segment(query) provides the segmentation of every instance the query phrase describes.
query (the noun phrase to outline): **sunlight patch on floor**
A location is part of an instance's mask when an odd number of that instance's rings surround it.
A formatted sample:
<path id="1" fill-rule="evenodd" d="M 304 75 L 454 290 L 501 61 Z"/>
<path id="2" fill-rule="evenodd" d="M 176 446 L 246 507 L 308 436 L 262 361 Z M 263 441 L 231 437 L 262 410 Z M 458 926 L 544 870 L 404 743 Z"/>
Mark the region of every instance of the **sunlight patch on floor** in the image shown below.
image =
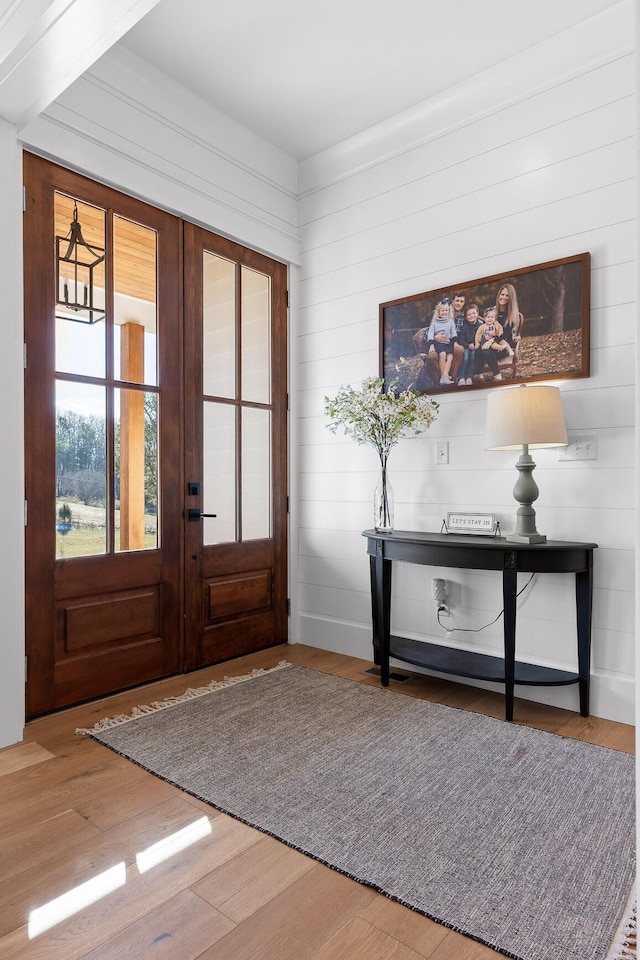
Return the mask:
<path id="1" fill-rule="evenodd" d="M 161 840 L 136 855 L 136 862 L 138 869 L 141 874 L 178 853 L 211 833 L 211 824 L 208 817 L 204 816 L 197 821 Z"/>
<path id="2" fill-rule="evenodd" d="M 58 924 L 122 886 L 126 883 L 126 864 L 121 862 L 102 873 L 32 911 L 29 916 L 28 927 L 28 933 L 29 939 L 33 939 L 52 927 Z"/>
<path id="3" fill-rule="evenodd" d="M 126 884 L 126 864 L 122 862 L 30 912 L 28 923 L 28 935 L 31 940 L 106 896 Z M 141 875 L 212 833 L 211 823 L 208 817 L 204 816 L 136 854 L 136 865 Z"/>

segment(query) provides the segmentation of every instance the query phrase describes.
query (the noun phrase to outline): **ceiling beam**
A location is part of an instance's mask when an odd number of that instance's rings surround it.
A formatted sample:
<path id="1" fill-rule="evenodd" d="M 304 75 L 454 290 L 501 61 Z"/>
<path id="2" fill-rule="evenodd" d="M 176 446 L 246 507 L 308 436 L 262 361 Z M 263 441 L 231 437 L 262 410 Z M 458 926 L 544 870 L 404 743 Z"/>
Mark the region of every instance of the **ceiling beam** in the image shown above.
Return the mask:
<path id="1" fill-rule="evenodd" d="M 8 3 L 4 0 L 4 12 L 0 12 L 0 116 L 12 123 L 20 130 L 43 110 L 156 5 L 160 0 L 15 0 Z"/>

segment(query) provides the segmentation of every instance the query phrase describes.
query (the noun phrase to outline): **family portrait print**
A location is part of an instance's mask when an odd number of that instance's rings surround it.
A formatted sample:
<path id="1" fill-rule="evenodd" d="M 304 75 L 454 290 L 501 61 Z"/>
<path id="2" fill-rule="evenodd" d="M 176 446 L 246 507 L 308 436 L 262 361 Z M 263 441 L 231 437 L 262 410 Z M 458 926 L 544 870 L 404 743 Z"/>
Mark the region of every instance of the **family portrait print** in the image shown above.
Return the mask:
<path id="1" fill-rule="evenodd" d="M 584 253 L 554 261 L 419 294 L 380 304 L 380 375 L 387 384 L 396 379 L 398 389 L 412 388 L 424 394 L 553 379 L 588 377 L 589 366 L 590 254 Z"/>

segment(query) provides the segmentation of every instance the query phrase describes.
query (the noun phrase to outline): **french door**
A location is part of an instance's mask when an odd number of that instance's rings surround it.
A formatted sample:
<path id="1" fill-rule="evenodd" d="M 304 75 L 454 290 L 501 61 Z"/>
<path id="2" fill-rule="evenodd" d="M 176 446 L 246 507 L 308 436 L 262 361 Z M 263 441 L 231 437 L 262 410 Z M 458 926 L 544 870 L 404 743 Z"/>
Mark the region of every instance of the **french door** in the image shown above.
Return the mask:
<path id="1" fill-rule="evenodd" d="M 285 267 L 184 224 L 179 219 L 41 159 L 25 153 L 25 392 L 27 717 L 286 640 L 286 478 Z M 235 289 L 233 307 L 207 292 L 219 288 L 217 259 L 234 265 Z M 234 311 L 234 340 L 224 339 L 228 310 Z M 194 260 L 195 240 L 206 240 L 207 253 Z M 219 512 L 216 520 L 199 518 L 205 512 Z M 219 382 L 220 370 L 226 370 L 226 387 Z"/>
<path id="2" fill-rule="evenodd" d="M 286 266 L 190 224 L 185 224 L 185 280 L 187 321 L 185 343 L 185 477 L 187 492 L 185 544 L 185 572 L 186 664 L 189 669 L 286 641 L 287 634 L 286 582 L 287 505 Z"/>

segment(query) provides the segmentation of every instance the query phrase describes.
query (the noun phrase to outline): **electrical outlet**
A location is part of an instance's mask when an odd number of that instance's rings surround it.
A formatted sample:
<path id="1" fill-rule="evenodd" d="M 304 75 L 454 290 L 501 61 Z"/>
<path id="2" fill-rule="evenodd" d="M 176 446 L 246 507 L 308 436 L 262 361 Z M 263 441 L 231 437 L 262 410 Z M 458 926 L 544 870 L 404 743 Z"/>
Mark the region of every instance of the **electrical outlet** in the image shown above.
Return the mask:
<path id="1" fill-rule="evenodd" d="M 432 599 L 437 602 L 439 607 L 445 604 L 446 598 L 446 580 L 439 578 L 432 578 L 431 582 L 432 594 Z"/>
<path id="2" fill-rule="evenodd" d="M 436 441 L 435 452 L 435 460 L 436 464 L 449 464 L 449 442 L 445 440 L 440 440 Z"/>
<path id="3" fill-rule="evenodd" d="M 597 435 L 575 434 L 568 435 L 569 442 L 567 446 L 558 448 L 558 461 L 595 460 L 598 458 L 597 443 Z"/>

